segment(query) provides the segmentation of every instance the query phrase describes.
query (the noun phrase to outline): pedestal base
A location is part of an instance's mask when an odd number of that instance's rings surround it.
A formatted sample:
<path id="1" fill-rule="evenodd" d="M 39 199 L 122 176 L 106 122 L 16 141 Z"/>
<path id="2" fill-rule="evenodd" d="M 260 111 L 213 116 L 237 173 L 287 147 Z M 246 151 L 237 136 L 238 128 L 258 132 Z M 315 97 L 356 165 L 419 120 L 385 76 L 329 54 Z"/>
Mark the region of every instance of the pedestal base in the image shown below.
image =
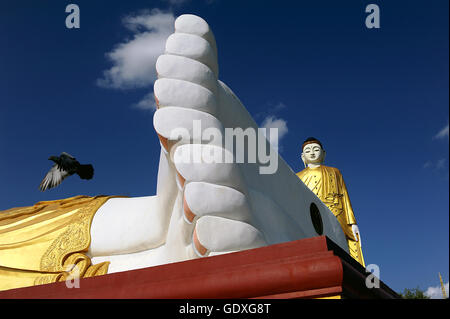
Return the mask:
<path id="1" fill-rule="evenodd" d="M 79 283 L 79 288 L 68 288 L 65 282 L 15 289 L 0 292 L 0 299 L 11 298 L 49 298 L 104 299 L 119 298 L 124 299 L 133 298 L 176 299 L 243 298 L 286 298 L 347 298 L 370 299 L 391 299 L 400 297 L 380 280 L 379 288 L 366 288 L 366 279 L 368 274 L 363 267 L 325 236 L 321 236 L 223 255 L 198 259 L 83 279 Z"/>

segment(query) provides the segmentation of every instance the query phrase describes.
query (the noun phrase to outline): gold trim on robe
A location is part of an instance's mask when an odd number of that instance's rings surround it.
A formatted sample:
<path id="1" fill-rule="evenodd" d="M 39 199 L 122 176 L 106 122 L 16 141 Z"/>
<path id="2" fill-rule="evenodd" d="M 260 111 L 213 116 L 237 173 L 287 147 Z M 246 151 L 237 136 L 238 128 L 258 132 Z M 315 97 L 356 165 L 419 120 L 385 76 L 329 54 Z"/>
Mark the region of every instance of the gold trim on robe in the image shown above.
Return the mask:
<path id="1" fill-rule="evenodd" d="M 86 255 L 91 241 L 90 232 L 91 223 L 96 212 L 106 201 L 115 196 L 76 196 L 67 199 L 37 202 L 34 206 L 14 208 L 0 212 L 0 291 L 10 289 L 56 282 L 76 277 L 83 278 L 106 274 L 108 270 L 109 262 L 103 262 L 92 266 L 91 259 Z"/>

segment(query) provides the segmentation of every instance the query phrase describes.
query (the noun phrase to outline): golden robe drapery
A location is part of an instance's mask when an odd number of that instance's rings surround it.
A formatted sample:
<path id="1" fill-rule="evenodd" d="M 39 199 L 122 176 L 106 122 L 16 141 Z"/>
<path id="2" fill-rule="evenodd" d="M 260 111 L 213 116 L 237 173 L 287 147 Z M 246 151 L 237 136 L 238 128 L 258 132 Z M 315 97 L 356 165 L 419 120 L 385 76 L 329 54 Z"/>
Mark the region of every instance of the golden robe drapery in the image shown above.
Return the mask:
<path id="1" fill-rule="evenodd" d="M 82 196 L 76 196 L 67 199 L 37 202 L 34 206 L 14 208 L 0 212 L 0 290 L 30 286 L 66 280 L 70 276 L 77 276 L 83 278 L 106 274 L 109 266 L 108 262 L 92 265 L 90 259 L 86 254 L 90 244 L 90 228 L 92 220 L 98 208 L 106 202 L 112 196 L 98 196 L 94 197 Z"/>
<path id="2" fill-rule="evenodd" d="M 308 167 L 296 174 L 312 192 L 313 191 L 317 196 L 332 212 L 336 217 L 340 224 L 346 236 L 348 245 L 349 247 L 350 255 L 362 265 L 365 266 L 360 241 L 356 241 L 353 234 L 351 225 L 356 224 L 356 221 L 348 193 L 341 173 L 337 168 L 320 165 L 319 167 L 315 168 Z"/>

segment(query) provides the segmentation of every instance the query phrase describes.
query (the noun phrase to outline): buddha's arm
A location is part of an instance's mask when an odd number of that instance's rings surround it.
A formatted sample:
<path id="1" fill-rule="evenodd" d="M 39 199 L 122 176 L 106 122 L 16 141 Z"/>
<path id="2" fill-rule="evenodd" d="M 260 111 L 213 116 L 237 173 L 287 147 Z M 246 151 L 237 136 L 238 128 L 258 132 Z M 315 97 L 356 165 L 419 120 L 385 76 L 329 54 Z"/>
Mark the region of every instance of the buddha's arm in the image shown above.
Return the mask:
<path id="1" fill-rule="evenodd" d="M 352 232 L 355 238 L 352 238 L 356 240 L 357 240 L 356 235 L 357 232 L 359 235 L 359 230 L 357 226 L 356 225 L 356 219 L 354 213 L 345 183 L 342 175 L 338 170 L 339 182 L 339 186 L 343 196 L 342 201 L 343 199 L 343 207 L 347 221 L 347 223 L 352 230 Z M 346 232 L 347 234 L 350 232 Z"/>
<path id="2" fill-rule="evenodd" d="M 342 175 L 339 171 L 338 173 L 339 179 L 339 186 L 341 191 L 343 195 L 343 208 L 346 214 L 347 222 L 348 225 L 356 224 L 356 220 L 347 189 Z"/>

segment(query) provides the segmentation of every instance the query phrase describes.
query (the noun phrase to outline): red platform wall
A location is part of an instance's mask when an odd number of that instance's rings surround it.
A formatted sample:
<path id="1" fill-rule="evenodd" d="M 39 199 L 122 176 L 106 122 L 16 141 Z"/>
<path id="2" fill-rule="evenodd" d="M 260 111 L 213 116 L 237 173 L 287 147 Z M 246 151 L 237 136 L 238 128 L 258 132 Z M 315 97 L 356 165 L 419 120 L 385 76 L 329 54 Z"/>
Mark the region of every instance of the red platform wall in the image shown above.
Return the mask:
<path id="1" fill-rule="evenodd" d="M 377 288 L 368 289 L 365 284 L 366 270 L 327 238 L 321 236 L 228 254 L 180 262 L 142 269 L 117 273 L 80 280 L 79 288 L 67 288 L 65 282 L 9 290 L 0 292 L 0 298 L 49 298 L 104 299 L 119 298 L 124 299 L 133 298 L 176 299 L 241 298 L 320 298 L 334 296 L 346 298 L 380 298 L 385 299 L 398 298 L 398 295 L 383 283 Z"/>

